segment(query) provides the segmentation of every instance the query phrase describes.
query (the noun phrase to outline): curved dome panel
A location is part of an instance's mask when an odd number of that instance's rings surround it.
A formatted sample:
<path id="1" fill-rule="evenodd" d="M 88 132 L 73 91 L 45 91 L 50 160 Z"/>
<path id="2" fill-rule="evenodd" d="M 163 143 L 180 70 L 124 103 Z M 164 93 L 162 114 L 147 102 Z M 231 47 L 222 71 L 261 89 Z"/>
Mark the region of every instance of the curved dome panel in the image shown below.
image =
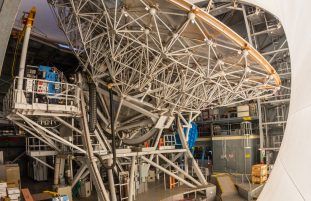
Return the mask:
<path id="1" fill-rule="evenodd" d="M 311 117 L 311 106 L 310 102 L 311 96 L 311 88 L 310 79 L 311 69 L 307 67 L 310 63 L 311 43 L 310 37 L 311 27 L 309 21 L 311 14 L 308 9 L 311 5 L 311 1 L 307 0 L 294 1 L 288 0 L 246 0 L 248 2 L 261 7 L 267 10 L 278 17 L 284 28 L 289 45 L 290 54 L 291 58 L 292 74 L 290 109 L 288 117 L 286 129 L 278 157 L 271 175 L 264 189 L 259 198 L 260 201 L 265 201 L 269 200 L 276 201 L 293 200 L 298 201 L 307 200 L 311 200 L 311 184 L 310 175 L 311 163 L 309 159 L 311 156 L 309 149 L 311 141 L 310 132 L 311 126 L 308 121 Z"/>

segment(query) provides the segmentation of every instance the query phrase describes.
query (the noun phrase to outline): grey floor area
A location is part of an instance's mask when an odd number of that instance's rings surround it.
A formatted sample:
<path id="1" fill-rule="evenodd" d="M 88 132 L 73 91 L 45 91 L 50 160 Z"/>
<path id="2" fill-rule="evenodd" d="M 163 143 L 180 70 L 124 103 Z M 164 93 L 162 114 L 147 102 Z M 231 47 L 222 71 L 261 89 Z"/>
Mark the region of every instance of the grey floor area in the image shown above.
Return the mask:
<path id="1" fill-rule="evenodd" d="M 172 195 L 180 193 L 189 190 L 189 188 L 185 186 L 181 186 L 172 190 L 164 190 L 163 187 L 162 182 L 155 182 L 153 183 L 149 183 L 148 187 L 149 191 L 148 192 L 137 195 L 136 200 L 137 201 L 157 201 L 163 198 L 172 196 Z M 40 193 L 46 190 L 51 190 L 52 188 L 52 182 L 50 181 L 37 182 L 32 180 L 32 179 L 25 177 L 27 178 L 22 178 L 22 188 L 27 188 L 29 189 L 31 193 Z M 98 201 L 95 189 L 94 188 L 92 194 L 90 197 L 86 198 L 74 198 L 74 201 Z M 231 195 L 233 196 L 222 197 L 221 201 L 246 201 L 246 199 L 240 198 L 242 197 Z M 249 190 L 249 185 L 245 184 L 241 186 L 247 190 Z M 254 185 L 251 187 L 255 188 L 259 186 L 260 185 Z"/>
<path id="2" fill-rule="evenodd" d="M 27 177 L 23 177 L 21 183 L 22 188 L 28 188 L 31 193 L 33 194 L 40 193 L 47 190 L 51 191 L 52 189 L 52 184 L 51 180 L 47 181 L 42 181 L 40 182 L 34 181 L 31 179 Z M 91 196 L 87 198 L 74 198 L 74 201 L 96 201 L 98 200 L 97 197 L 95 190 L 94 190 Z"/>
<path id="3" fill-rule="evenodd" d="M 158 201 L 164 198 L 172 196 L 186 191 L 191 189 L 183 185 L 184 186 L 177 187 L 173 190 L 165 190 L 163 187 L 163 183 L 161 182 L 156 182 L 152 183 L 149 183 L 148 188 L 148 192 L 137 195 L 136 200 L 137 201 Z M 50 181 L 46 181 L 38 182 L 34 181 L 31 179 L 26 177 L 22 179 L 22 188 L 28 188 L 32 194 L 40 193 L 46 190 L 52 190 L 52 182 Z M 86 198 L 74 198 L 74 201 L 98 201 L 95 189 L 94 188 L 92 194 L 90 197 Z"/>

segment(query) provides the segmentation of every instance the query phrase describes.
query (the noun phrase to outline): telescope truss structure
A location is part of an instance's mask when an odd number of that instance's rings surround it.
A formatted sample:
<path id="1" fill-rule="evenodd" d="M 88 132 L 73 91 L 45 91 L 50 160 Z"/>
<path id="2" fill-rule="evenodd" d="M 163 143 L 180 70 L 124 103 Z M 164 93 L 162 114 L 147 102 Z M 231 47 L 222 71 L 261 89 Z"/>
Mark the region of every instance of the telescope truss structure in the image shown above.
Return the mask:
<path id="1" fill-rule="evenodd" d="M 114 3 L 102 0 L 92 1 L 79 0 L 77 1 L 55 0 L 51 2 L 62 29 L 65 33 L 71 46 L 75 53 L 96 83 L 113 82 L 115 86 L 115 90 L 118 94 L 130 96 L 151 103 L 156 110 L 171 113 L 182 111 L 199 111 L 208 107 L 222 106 L 266 96 L 277 91 L 280 86 L 280 78 L 270 64 L 252 47 L 243 39 L 230 29 L 210 15 L 197 7 L 182 0 L 162 0 L 158 1 L 134 0 L 114 1 Z"/>
<path id="2" fill-rule="evenodd" d="M 51 111 L 34 112 L 30 109 L 15 108 L 14 104 L 7 108 L 7 117 L 17 125 L 59 153 L 75 155 L 81 166 L 73 179 L 72 186 L 74 186 L 81 176 L 89 173 L 96 188 L 100 200 L 116 200 L 114 177 L 125 170 L 129 170 L 128 200 L 133 200 L 135 193 L 134 183 L 135 169 L 141 163 L 145 163 L 157 170 L 173 177 L 190 188 L 202 191 L 208 196 L 207 181 L 188 147 L 188 134 L 193 120 L 200 114 L 200 110 L 210 107 L 224 106 L 271 95 L 279 89 L 281 84 L 279 76 L 268 62 L 252 47 L 243 39 L 222 23 L 199 8 L 183 0 L 127 0 L 121 1 L 91 0 L 51 0 L 49 1 L 74 53 L 83 65 L 88 75 L 95 84 L 97 93 L 96 126 L 94 133 L 90 132 L 88 116 L 91 112 L 87 105 L 92 101 L 86 93 L 86 79 L 80 75 L 78 84 L 79 88 L 76 92 L 79 97 L 79 111 L 71 115 L 69 110 L 65 115 Z M 37 118 L 42 116 L 48 117 L 72 130 L 73 134 L 81 139 L 81 145 L 60 136 L 60 128 L 48 128 L 38 124 Z M 159 142 L 164 130 L 172 127 L 173 124 L 176 129 L 182 145 L 182 149 L 159 149 Z M 100 175 L 101 159 L 110 164 L 116 159 L 116 167 L 108 170 L 109 192 Z M 118 143 L 116 150 L 116 158 L 112 155 L 113 149 L 110 140 L 112 127 L 114 128 Z M 110 116 L 108 87 L 113 89 L 113 102 L 119 103 L 114 107 L 113 117 Z M 149 147 L 136 149 L 147 141 L 151 143 Z M 183 164 L 175 165 L 178 158 L 183 158 Z M 184 177 L 170 171 L 166 167 L 171 167 Z M 189 163 L 196 175 L 189 174 Z M 124 167 L 123 161 L 128 161 L 131 165 Z M 6 98 L 14 100 L 15 96 Z M 111 126 L 111 118 L 115 120 Z"/>

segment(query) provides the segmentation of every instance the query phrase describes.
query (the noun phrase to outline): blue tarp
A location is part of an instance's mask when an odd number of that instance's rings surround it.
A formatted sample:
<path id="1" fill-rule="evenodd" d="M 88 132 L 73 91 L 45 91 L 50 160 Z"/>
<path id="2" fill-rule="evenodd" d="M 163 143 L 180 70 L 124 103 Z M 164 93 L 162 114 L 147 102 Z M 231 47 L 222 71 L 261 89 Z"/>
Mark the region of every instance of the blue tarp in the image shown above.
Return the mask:
<path id="1" fill-rule="evenodd" d="M 197 140 L 198 136 L 198 130 L 197 123 L 196 125 L 193 121 L 192 124 L 191 122 L 192 128 L 190 128 L 188 138 L 189 136 L 188 141 L 188 146 L 191 151 L 192 148 L 195 144 Z M 176 148 L 182 148 L 181 142 L 179 137 L 178 133 L 175 134 L 176 140 Z M 184 128 L 184 132 L 186 135 L 187 128 Z"/>

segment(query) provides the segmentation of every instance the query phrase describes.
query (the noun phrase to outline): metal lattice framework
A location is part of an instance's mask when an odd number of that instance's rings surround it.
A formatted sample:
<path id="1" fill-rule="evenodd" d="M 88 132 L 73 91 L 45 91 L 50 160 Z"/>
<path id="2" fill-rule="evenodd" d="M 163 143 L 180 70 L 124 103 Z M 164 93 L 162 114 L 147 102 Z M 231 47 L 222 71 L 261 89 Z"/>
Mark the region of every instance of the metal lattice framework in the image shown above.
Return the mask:
<path id="1" fill-rule="evenodd" d="M 81 0 L 53 0 L 52 4 L 61 26 L 68 38 L 70 44 L 75 53 L 97 83 L 105 83 L 112 79 L 116 90 L 120 95 L 124 95 L 148 102 L 153 105 L 154 109 L 164 111 L 189 111 L 198 110 L 209 107 L 221 106 L 265 96 L 274 93 L 280 87 L 280 79 L 271 65 L 254 49 L 244 40 L 223 24 L 202 10 L 184 1 L 172 0 L 149 1 L 145 0 L 106 1 L 102 0 L 93 1 Z"/>
<path id="2" fill-rule="evenodd" d="M 128 187 L 128 200 L 132 201 L 135 194 L 136 161 L 147 164 L 147 173 L 151 165 L 156 169 L 158 176 L 160 171 L 176 179 L 190 188 L 205 192 L 205 196 L 209 196 L 206 179 L 188 147 L 188 136 L 191 124 L 203 108 L 221 106 L 270 95 L 280 88 L 280 78 L 273 68 L 254 48 L 230 29 L 207 13 L 183 0 L 126 0 L 122 1 L 98 0 L 50 0 L 61 27 L 64 31 L 73 50 L 97 86 L 98 98 L 85 93 L 86 80 L 80 73 L 78 77 L 78 88 L 74 92 L 77 104 L 69 105 L 59 112 L 60 104 L 44 104 L 44 107 L 36 102 L 27 103 L 22 97 L 27 93 L 35 94 L 35 92 L 13 87 L 6 100 L 12 100 L 7 109 L 7 118 L 45 144 L 57 153 L 63 152 L 81 156 L 82 165 L 73 179 L 73 187 L 86 169 L 96 187 L 99 200 L 117 200 L 113 176 L 130 169 Z M 174 120 L 176 129 L 183 148 L 160 149 L 160 140 L 163 130 L 170 127 Z M 72 140 L 61 136 L 61 128 L 45 127 L 39 123 L 42 118 L 50 119 L 72 130 Z M 109 165 L 115 160 L 115 165 L 112 169 L 108 168 L 109 193 L 98 168 L 105 165 L 98 160 L 105 160 Z M 115 148 L 108 138 L 113 134 L 113 127 L 120 143 Z M 91 119 L 87 117 L 95 110 L 97 114 L 94 124 L 95 128 L 92 132 L 89 126 Z M 150 139 L 151 145 L 140 150 L 130 149 Z M 98 103 L 93 111 L 86 104 L 98 99 Z M 109 87 L 113 86 L 114 93 L 108 96 L 107 83 Z M 171 167 L 177 172 L 182 173 L 182 177 L 166 168 Z M 182 156 L 184 160 L 176 165 L 176 160 Z M 192 176 L 189 172 L 189 165 L 195 172 Z M 130 165 L 122 164 L 121 161 L 130 161 Z M 113 102 L 118 102 L 117 107 L 113 106 Z"/>

